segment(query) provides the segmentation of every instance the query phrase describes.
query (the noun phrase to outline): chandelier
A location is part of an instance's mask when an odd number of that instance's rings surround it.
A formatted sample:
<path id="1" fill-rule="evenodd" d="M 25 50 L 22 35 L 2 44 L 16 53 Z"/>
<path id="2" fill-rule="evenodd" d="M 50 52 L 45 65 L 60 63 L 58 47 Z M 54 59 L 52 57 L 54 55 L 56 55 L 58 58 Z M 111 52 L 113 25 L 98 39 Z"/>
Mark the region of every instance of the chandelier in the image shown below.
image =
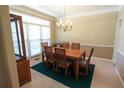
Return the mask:
<path id="1" fill-rule="evenodd" d="M 67 31 L 71 31 L 72 29 L 72 22 L 67 18 L 66 17 L 65 5 L 64 7 L 64 17 L 63 18 L 58 21 L 60 22 L 57 22 L 57 30 L 61 31 L 65 31 L 63 32 Z"/>

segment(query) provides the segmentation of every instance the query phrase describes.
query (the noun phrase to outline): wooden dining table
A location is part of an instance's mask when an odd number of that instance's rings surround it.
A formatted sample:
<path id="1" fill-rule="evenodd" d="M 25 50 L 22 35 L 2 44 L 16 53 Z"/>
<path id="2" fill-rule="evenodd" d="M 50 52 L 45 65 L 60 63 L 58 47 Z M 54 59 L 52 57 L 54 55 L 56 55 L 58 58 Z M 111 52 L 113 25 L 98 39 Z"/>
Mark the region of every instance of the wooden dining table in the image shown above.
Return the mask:
<path id="1" fill-rule="evenodd" d="M 86 52 L 85 50 L 77 50 L 77 49 L 71 49 L 70 47 L 69 49 L 64 48 L 66 50 L 66 56 L 67 56 L 67 58 L 71 59 L 76 60 L 74 61 L 75 62 L 75 76 L 77 80 L 79 78 L 79 63 L 80 63 L 80 60 L 82 56 L 85 55 Z M 64 49 L 60 47 L 59 48 Z M 54 50 L 54 47 L 53 50 Z M 57 47 L 58 48 L 58 47 Z"/>
<path id="2" fill-rule="evenodd" d="M 83 55 L 85 55 L 86 51 L 85 50 L 81 50 L 71 49 L 66 49 L 66 56 L 71 59 L 76 60 L 74 61 L 75 63 L 75 76 L 77 80 L 79 77 L 79 66 L 80 60 Z"/>

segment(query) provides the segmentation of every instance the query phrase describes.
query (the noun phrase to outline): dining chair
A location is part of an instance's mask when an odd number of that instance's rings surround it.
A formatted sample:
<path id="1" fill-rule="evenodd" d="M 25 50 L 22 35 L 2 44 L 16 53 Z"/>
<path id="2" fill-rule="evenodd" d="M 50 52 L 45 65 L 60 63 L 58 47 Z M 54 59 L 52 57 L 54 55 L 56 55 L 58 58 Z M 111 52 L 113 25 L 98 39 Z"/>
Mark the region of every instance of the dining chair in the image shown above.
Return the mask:
<path id="1" fill-rule="evenodd" d="M 65 42 L 63 43 L 62 44 L 62 48 L 67 48 L 68 50 L 69 46 L 69 42 Z"/>
<path id="2" fill-rule="evenodd" d="M 55 60 L 53 51 L 51 46 L 44 46 L 44 48 L 46 56 L 46 60 L 47 66 L 50 66 L 52 63 L 53 67 L 53 72 L 55 68 Z"/>
<path id="3" fill-rule="evenodd" d="M 65 70 L 65 76 L 68 76 L 70 72 L 69 71 L 70 65 L 71 67 L 72 62 L 68 61 L 66 55 L 66 50 L 64 49 L 59 48 L 55 48 L 55 52 L 56 64 L 56 69 L 57 73 L 58 71 L 59 66 L 60 68 L 64 68 Z"/>
<path id="4" fill-rule="evenodd" d="M 85 73 L 81 72 L 79 72 L 81 76 L 82 75 L 88 76 L 89 74 L 89 67 L 92 54 L 93 54 L 94 48 L 91 48 L 90 54 L 88 58 L 89 59 L 81 59 L 79 66 L 79 68 L 85 68 Z"/>
<path id="5" fill-rule="evenodd" d="M 45 58 L 46 56 L 44 50 L 44 46 L 48 46 L 48 42 L 42 42 L 41 44 L 42 54 L 42 58 L 43 64 L 44 66 L 46 61 Z"/>
<path id="6" fill-rule="evenodd" d="M 71 48 L 74 49 L 75 49 L 79 50 L 80 48 L 80 43 L 72 43 L 72 44 Z"/>

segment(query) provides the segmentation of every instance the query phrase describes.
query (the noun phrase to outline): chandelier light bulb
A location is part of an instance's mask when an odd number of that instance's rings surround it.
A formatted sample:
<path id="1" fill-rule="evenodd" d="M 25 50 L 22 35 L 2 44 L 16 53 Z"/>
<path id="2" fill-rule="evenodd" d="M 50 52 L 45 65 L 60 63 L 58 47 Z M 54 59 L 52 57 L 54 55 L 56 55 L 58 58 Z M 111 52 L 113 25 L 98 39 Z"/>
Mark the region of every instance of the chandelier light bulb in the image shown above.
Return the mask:
<path id="1" fill-rule="evenodd" d="M 57 29 L 60 31 L 65 31 L 63 32 L 67 31 L 71 31 L 72 29 L 72 23 L 67 17 L 66 19 L 65 12 L 64 10 L 64 17 L 63 18 L 58 21 L 60 22 L 57 22 Z M 65 7 L 64 6 L 64 8 L 65 8 Z"/>

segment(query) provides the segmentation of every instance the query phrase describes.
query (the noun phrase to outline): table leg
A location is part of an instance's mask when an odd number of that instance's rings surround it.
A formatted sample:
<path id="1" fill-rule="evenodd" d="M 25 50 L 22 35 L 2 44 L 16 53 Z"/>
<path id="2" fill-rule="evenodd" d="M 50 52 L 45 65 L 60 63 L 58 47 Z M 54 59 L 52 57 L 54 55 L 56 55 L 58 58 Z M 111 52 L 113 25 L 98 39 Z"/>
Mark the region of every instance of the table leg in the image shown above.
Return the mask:
<path id="1" fill-rule="evenodd" d="M 79 65 L 80 59 L 77 59 L 76 62 L 76 71 L 75 69 L 76 73 L 75 71 L 76 77 L 76 79 L 79 79 Z"/>
<path id="2" fill-rule="evenodd" d="M 42 50 L 42 60 L 44 63 L 44 52 Z"/>
<path id="3" fill-rule="evenodd" d="M 86 50 L 83 55 L 85 60 L 86 57 Z"/>

